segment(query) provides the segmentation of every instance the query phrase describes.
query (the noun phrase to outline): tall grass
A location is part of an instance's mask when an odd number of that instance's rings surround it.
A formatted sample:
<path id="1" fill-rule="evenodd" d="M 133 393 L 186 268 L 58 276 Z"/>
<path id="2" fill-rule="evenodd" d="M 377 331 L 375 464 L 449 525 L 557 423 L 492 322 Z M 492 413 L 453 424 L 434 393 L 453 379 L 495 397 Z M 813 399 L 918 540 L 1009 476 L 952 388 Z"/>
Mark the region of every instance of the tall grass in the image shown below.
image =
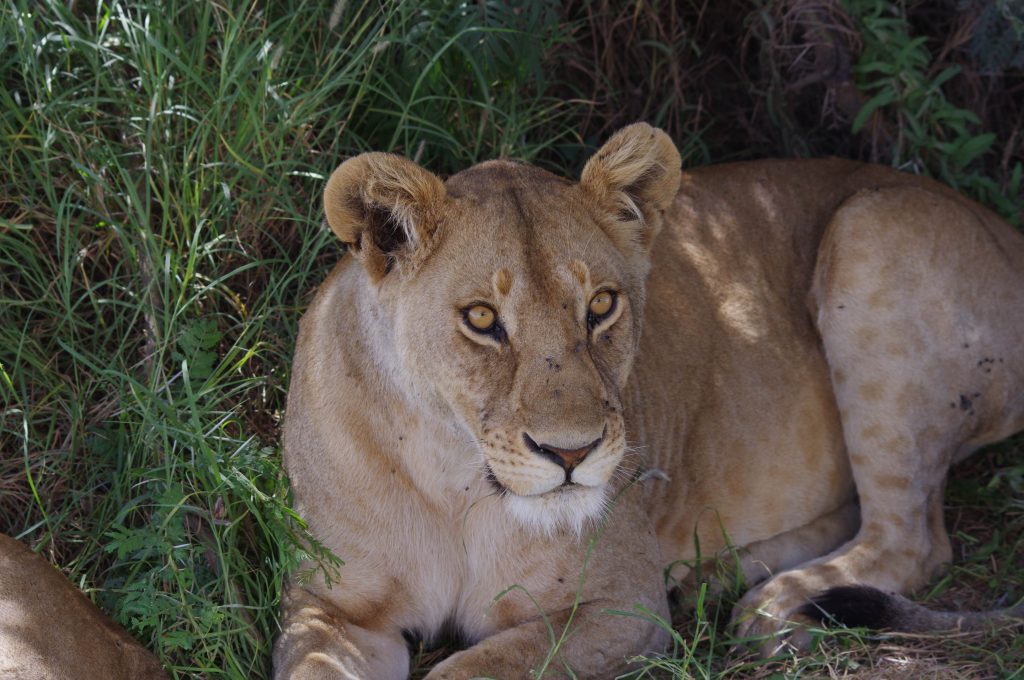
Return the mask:
<path id="1" fill-rule="evenodd" d="M 276 442 L 297 321 L 315 286 L 340 252 L 320 223 L 319 193 L 325 176 L 343 156 L 371 148 L 397 151 L 445 172 L 497 154 L 530 159 L 560 136 L 546 132 L 573 108 L 545 94 L 544 55 L 561 37 L 553 3 L 466 6 L 440 2 L 324 5 L 304 2 L 100 2 L 78 8 L 22 0 L 0 13 L 0 135 L 4 164 L 0 232 L 0 388 L 4 405 L 0 422 L 0 529 L 41 549 L 181 677 L 265 677 L 282 576 L 309 552 L 331 563 L 290 510 Z"/>

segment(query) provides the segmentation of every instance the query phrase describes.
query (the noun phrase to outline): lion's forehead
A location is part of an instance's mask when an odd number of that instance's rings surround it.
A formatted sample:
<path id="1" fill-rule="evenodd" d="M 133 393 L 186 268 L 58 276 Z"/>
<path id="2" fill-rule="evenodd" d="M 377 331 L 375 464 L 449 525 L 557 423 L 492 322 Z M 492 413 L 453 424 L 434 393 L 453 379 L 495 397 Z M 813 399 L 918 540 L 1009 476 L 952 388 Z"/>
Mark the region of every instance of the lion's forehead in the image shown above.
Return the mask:
<path id="1" fill-rule="evenodd" d="M 593 250 L 589 252 L 578 243 L 568 240 L 542 238 L 531 240 L 507 240 L 497 243 L 471 239 L 461 251 L 442 255 L 436 264 L 445 266 L 443 271 L 445 296 L 457 303 L 468 303 L 475 300 L 494 304 L 506 312 L 536 313 L 542 310 L 562 310 L 572 313 L 598 285 L 618 287 L 626 278 L 613 258 L 601 255 Z"/>
<path id="2" fill-rule="evenodd" d="M 452 232 L 463 232 L 482 242 L 495 245 L 506 256 L 517 254 L 509 251 L 525 252 L 532 257 L 564 251 L 579 236 L 597 228 L 577 185 L 540 169 L 504 161 L 492 161 L 475 166 L 452 177 L 446 185 L 454 204 Z"/>
<path id="3" fill-rule="evenodd" d="M 495 168 L 489 171 L 483 164 L 452 178 L 455 209 L 450 213 L 445 237 L 437 254 L 438 266 L 451 274 L 449 285 L 454 288 L 471 285 L 530 293 L 536 300 L 544 299 L 561 304 L 568 294 L 571 298 L 590 285 L 618 282 L 629 277 L 625 259 L 600 227 L 574 184 L 528 166 L 519 167 L 507 162 L 494 162 Z M 472 181 L 456 181 L 468 172 Z"/>
<path id="4" fill-rule="evenodd" d="M 484 199 L 503 189 L 514 187 L 534 192 L 539 195 L 548 195 L 559 190 L 573 187 L 575 183 L 567 179 L 536 167 L 512 161 L 502 160 L 491 160 L 476 165 L 464 170 L 449 178 L 445 184 L 448 194 L 456 198 L 466 197 Z"/>

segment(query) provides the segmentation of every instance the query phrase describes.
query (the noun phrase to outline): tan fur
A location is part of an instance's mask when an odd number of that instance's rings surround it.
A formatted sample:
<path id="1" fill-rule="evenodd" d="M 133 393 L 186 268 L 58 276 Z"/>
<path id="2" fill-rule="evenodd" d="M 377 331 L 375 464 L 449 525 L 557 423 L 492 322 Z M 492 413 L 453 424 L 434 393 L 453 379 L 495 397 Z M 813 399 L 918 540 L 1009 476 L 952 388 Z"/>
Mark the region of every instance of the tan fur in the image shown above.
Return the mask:
<path id="1" fill-rule="evenodd" d="M 124 631 L 109 619 L 50 564 L 18 541 L 0 534 L 0 677 L 22 680 L 166 680 L 166 675 L 155 658 Z"/>
<path id="2" fill-rule="evenodd" d="M 950 557 L 939 513 L 947 466 L 976 448 L 1024 427 L 1024 360 L 1018 343 L 1024 329 L 1024 239 L 992 214 L 932 181 L 846 161 L 780 161 L 721 166 L 680 174 L 678 153 L 664 134 L 641 123 L 620 131 L 589 161 L 577 184 L 525 165 L 496 161 L 476 166 L 443 182 L 404 159 L 373 153 L 344 162 L 324 191 L 328 221 L 343 240 L 359 247 L 327 279 L 302 322 L 288 406 L 284 452 L 298 510 L 320 540 L 346 562 L 334 587 L 290 585 L 274 657 L 276 678 L 405 678 L 409 668 L 403 631 L 433 638 L 448 623 L 471 644 L 433 669 L 429 678 L 522 677 L 541 666 L 554 676 L 609 677 L 624 669 L 631 654 L 661 649 L 668 637 L 650 621 L 608 613 L 640 607 L 665 618 L 664 566 L 682 579 L 692 563 L 735 543 L 748 578 L 764 581 L 736 609 L 742 633 L 771 632 L 821 588 L 849 581 L 907 592 Z M 504 334 L 482 336 L 465 325 L 461 309 L 490 304 Z M 596 291 L 617 290 L 618 304 L 607 318 L 588 328 L 587 305 Z M 575 450 L 597 441 L 562 489 L 566 474 L 543 448 Z"/>

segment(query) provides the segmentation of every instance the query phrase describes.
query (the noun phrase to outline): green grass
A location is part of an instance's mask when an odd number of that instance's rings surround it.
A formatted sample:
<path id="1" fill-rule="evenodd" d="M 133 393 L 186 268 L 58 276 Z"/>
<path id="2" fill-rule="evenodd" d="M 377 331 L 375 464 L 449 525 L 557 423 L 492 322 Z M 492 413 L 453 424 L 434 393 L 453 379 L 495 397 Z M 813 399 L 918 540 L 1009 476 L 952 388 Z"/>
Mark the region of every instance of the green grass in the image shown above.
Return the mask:
<path id="1" fill-rule="evenodd" d="M 282 577 L 308 554 L 321 559 L 326 576 L 335 567 L 289 508 L 287 481 L 281 472 L 278 436 L 298 318 L 341 250 L 321 224 L 320 193 L 325 177 L 344 157 L 369 149 L 396 151 L 444 174 L 494 156 L 515 157 L 572 172 L 585 157 L 581 150 L 602 140 L 578 130 L 579 120 L 615 120 L 600 104 L 573 97 L 572 60 L 586 57 L 569 41 L 597 28 L 600 11 L 586 24 L 564 20 L 555 1 L 459 4 L 435 0 L 417 3 L 189 2 L 185 0 L 77 3 L 14 1 L 0 9 L 0 272 L 0 529 L 38 549 L 157 655 L 175 677 L 266 678 Z M 975 583 L 989 604 L 1007 592 L 1019 593 L 1020 506 L 997 504 L 1021 495 L 1020 469 L 1005 463 L 1001 471 L 976 471 L 964 507 L 980 498 L 1017 518 L 998 532 L 960 531 L 976 560 L 962 562 L 953 580 Z M 709 596 L 679 615 L 676 658 L 651 661 L 641 677 L 710 677 L 766 674 L 765 666 L 732 654 L 724 624 L 730 599 Z M 645 111 L 687 127 L 685 97 L 656 107 L 658 75 L 680 48 L 699 54 L 685 34 L 675 29 L 662 42 L 638 40 L 621 48 L 648 51 L 634 63 L 660 65 L 643 73 Z M 842 649 L 804 660 L 776 662 L 775 671 L 805 675 L 842 662 L 863 637 L 839 633 L 825 643 Z M 679 140 L 686 159 L 714 156 L 698 131 Z M 658 4 L 615 11 L 656 27 Z M 1007 669 L 1021 646 L 1000 646 Z M 991 560 L 1007 565 L 992 587 Z"/>
<path id="2" fill-rule="evenodd" d="M 405 153 L 444 172 L 498 153 L 529 159 L 559 138 L 531 131 L 557 122 L 573 109 L 546 95 L 539 59 L 561 37 L 550 5 L 532 4 L 528 13 L 462 11 L 444 3 L 343 8 L 331 28 L 331 8 L 312 3 L 109 2 L 71 12 L 61 3 L 22 2 L 1 13 L 0 130 L 4 165 L 0 235 L 0 387 L 2 391 L 0 528 L 42 550 L 180 676 L 265 677 L 283 574 L 316 547 L 290 510 L 277 442 L 292 349 L 300 312 L 340 250 L 320 223 L 319 193 L 326 174 L 346 155 L 373 148 Z M 516 59 L 513 45 L 535 45 L 533 62 Z"/>

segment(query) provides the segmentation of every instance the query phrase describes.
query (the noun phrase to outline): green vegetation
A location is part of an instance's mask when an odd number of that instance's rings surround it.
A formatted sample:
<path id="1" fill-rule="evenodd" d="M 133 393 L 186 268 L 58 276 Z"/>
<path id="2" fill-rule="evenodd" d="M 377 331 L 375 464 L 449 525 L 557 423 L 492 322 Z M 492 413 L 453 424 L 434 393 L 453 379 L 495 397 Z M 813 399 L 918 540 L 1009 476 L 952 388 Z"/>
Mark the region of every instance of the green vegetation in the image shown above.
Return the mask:
<path id="1" fill-rule="evenodd" d="M 950 65 L 938 70 L 934 69 L 926 35 L 912 38 L 910 24 L 905 15 L 886 11 L 888 6 L 875 0 L 851 0 L 848 4 L 857 18 L 864 47 L 854 71 L 859 81 L 859 90 L 871 98 L 860 108 L 852 123 L 852 132 L 859 132 L 872 122 L 874 136 L 887 138 L 893 165 L 919 171 L 929 169 L 946 183 L 998 209 L 1005 215 L 1019 219 L 1020 196 L 1024 190 L 1024 163 L 1018 161 L 1010 168 L 1008 181 L 1002 187 L 978 169 L 968 170 L 973 161 L 992 149 L 996 140 L 996 133 L 981 131 L 981 118 L 970 109 L 957 106 L 945 96 L 942 85 L 962 72 L 959 65 Z M 888 108 L 888 116 L 878 115 L 883 107 Z M 1024 20 L 1018 25 L 1024 29 Z"/>
<path id="2" fill-rule="evenodd" d="M 921 8 L 866 0 L 817 4 L 797 17 L 770 3 L 450 2 L 376 3 L 125 1 L 70 3 L 14 0 L 0 9 L 0 186 L 0 529 L 38 549 L 161 658 L 175 677 L 266 678 L 282 576 L 307 554 L 320 558 L 325 578 L 336 568 L 290 510 L 277 440 L 298 318 L 340 249 L 320 224 L 319 193 L 326 175 L 344 157 L 367 149 L 395 150 L 443 174 L 493 156 L 516 157 L 571 173 L 612 128 L 641 116 L 672 131 L 688 164 L 750 156 L 835 153 L 878 160 L 939 176 L 1019 222 L 1023 216 L 1020 46 L 1022 14 L 1012 0 L 996 3 L 1009 23 L 994 21 L 991 10 L 947 7 L 938 19 L 996 36 L 947 46 Z M 1019 443 L 990 456 L 954 485 L 967 516 L 1000 517 L 997 530 L 980 520 L 955 528 L 967 557 L 937 589 L 968 581 L 982 606 L 1021 595 L 1022 490 Z M 730 654 L 724 622 L 730 600 L 701 592 L 696 613 L 680 610 L 676 660 L 650 660 L 670 677 L 826 672 L 871 664 L 872 648 L 854 633 L 830 634 L 819 656 L 766 668 Z M 999 638 L 945 654 L 949 662 L 1012 670 L 1024 659 L 1020 640 Z M 849 68 L 825 74 L 829 55 Z M 837 104 L 852 85 L 856 107 Z"/>

